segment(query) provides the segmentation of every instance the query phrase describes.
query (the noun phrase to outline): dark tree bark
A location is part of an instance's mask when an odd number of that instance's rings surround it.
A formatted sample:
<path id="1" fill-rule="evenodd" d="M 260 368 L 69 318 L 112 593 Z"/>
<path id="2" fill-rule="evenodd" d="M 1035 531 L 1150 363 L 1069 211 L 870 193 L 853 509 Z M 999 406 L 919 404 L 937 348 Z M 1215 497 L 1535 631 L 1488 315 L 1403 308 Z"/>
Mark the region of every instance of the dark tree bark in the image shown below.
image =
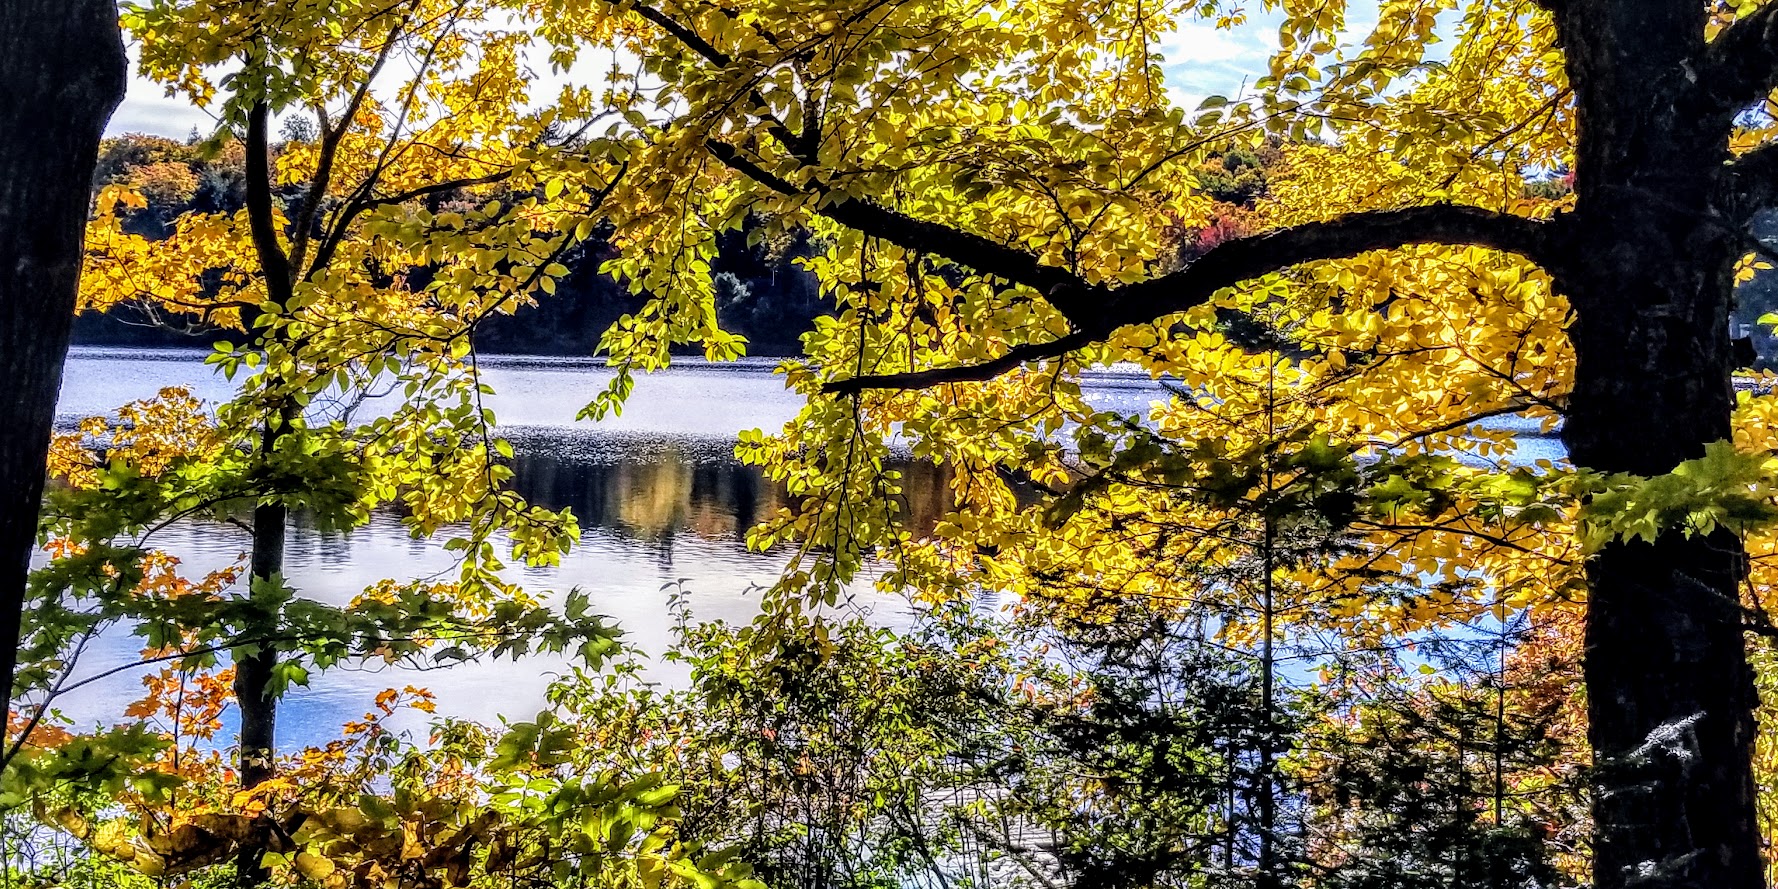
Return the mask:
<path id="1" fill-rule="evenodd" d="M 91 178 L 103 129 L 126 90 L 126 59 L 113 0 L 0 0 L 0 683 L 10 700 L 29 563 L 34 547 L 47 450 L 74 313 L 85 223 L 89 215 Z"/>
<path id="2" fill-rule="evenodd" d="M 233 685 L 240 711 L 239 756 L 239 776 L 242 789 L 255 787 L 272 777 L 275 753 L 276 699 L 270 694 L 273 670 L 277 659 L 277 647 L 268 641 L 251 649 L 238 649 L 234 657 L 235 675 Z M 250 566 L 250 582 L 273 579 L 281 574 L 288 508 L 281 504 L 263 504 L 255 508 L 252 523 L 254 541 Z M 246 634 L 259 638 L 273 638 L 277 631 L 276 621 L 269 615 Z"/>
<path id="3" fill-rule="evenodd" d="M 1734 216 L 1718 205 L 1734 108 L 1707 92 L 1722 85 L 1697 75 L 1706 51 L 1704 5 L 1568 0 L 1556 12 L 1581 123 L 1576 161 L 1577 208 L 1565 224 L 1564 250 L 1552 271 L 1579 313 L 1569 332 L 1579 361 L 1562 437 L 1575 464 L 1603 471 L 1658 475 L 1702 454 L 1704 444 L 1730 437 L 1733 365 L 1728 323 L 1734 261 L 1746 248 Z M 1757 698 L 1745 652 L 1739 594 L 1745 559 L 1740 542 L 1728 534 L 1689 540 L 1675 530 L 1654 542 L 1609 545 L 1588 564 L 1589 610 L 1585 639 L 1590 741 L 1594 751 L 1594 869 L 1596 886 L 1754 887 L 1762 884 L 1751 759 Z"/>
<path id="4" fill-rule="evenodd" d="M 277 662 L 278 648 L 270 642 L 234 651 L 235 676 L 233 688 L 241 715 L 239 742 L 239 776 L 242 789 L 252 789 L 275 775 L 277 697 L 272 692 L 273 670 Z M 262 101 L 250 113 L 246 143 L 246 204 L 253 243 L 271 302 L 284 307 L 290 303 L 294 286 L 291 264 L 279 239 L 274 212 L 269 136 L 269 107 Z M 282 501 L 259 503 L 253 514 L 253 543 L 249 575 L 250 586 L 282 580 L 288 508 Z M 267 461 L 301 413 L 286 400 L 263 427 L 260 456 Z M 264 849 L 249 845 L 237 856 L 237 884 L 245 889 L 266 883 L 267 873 L 261 861 Z M 274 636 L 282 615 L 269 611 L 258 616 L 259 632 L 248 634 L 264 638 Z"/>
<path id="5" fill-rule="evenodd" d="M 270 693 L 278 652 L 276 646 L 268 641 L 251 649 L 241 648 L 233 652 L 235 674 L 232 686 L 240 714 L 238 745 L 238 773 L 241 789 L 253 789 L 275 776 L 277 699 Z M 261 504 L 255 508 L 252 523 L 254 541 L 250 563 L 250 583 L 277 578 L 282 570 L 288 508 L 281 503 Z M 266 885 L 268 873 L 262 862 L 264 847 L 248 842 L 237 857 L 236 884 L 244 889 Z M 247 634 L 270 639 L 277 632 L 275 616 L 268 614 Z M 276 443 L 272 433 L 265 436 L 268 447 Z"/>

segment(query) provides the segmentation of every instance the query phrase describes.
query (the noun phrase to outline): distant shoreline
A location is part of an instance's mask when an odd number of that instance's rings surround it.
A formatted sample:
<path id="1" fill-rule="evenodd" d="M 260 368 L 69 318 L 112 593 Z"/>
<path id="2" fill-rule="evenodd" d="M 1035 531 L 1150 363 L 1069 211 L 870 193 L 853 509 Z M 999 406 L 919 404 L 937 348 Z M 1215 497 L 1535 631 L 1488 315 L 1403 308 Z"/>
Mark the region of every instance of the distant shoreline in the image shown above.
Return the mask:
<path id="1" fill-rule="evenodd" d="M 93 345 L 76 344 L 68 350 L 70 359 L 140 361 L 185 359 L 199 361 L 214 353 L 212 349 L 200 347 Z M 798 356 L 749 355 L 732 361 L 712 361 L 696 355 L 674 356 L 672 364 L 665 372 L 677 369 L 710 372 L 772 373 L 781 364 Z M 533 368 L 563 367 L 602 370 L 609 366 L 604 358 L 585 356 L 542 355 L 519 353 L 482 353 L 479 359 L 482 364 L 492 367 Z M 1082 376 L 1098 384 L 1122 388 L 1160 387 L 1161 382 L 1133 364 L 1089 371 Z"/>

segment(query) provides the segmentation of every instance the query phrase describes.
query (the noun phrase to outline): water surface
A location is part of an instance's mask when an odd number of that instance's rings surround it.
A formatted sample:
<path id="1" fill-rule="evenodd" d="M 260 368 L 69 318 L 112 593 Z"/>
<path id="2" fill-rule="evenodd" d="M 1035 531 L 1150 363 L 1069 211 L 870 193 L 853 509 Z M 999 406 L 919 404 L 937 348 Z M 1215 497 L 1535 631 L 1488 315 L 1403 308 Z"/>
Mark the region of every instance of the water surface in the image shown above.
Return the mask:
<path id="1" fill-rule="evenodd" d="M 622 414 L 594 423 L 574 416 L 611 378 L 598 362 L 556 358 L 484 358 L 484 376 L 498 393 L 488 402 L 515 448 L 514 486 L 534 503 L 573 510 L 582 525 L 582 542 L 556 568 L 513 568 L 527 588 L 546 595 L 578 587 L 625 630 L 628 643 L 658 654 L 669 642 L 668 591 L 682 589 L 696 618 L 747 621 L 757 612 L 758 589 L 775 579 L 787 555 L 747 551 L 744 532 L 786 502 L 777 487 L 732 456 L 735 439 L 745 429 L 776 429 L 796 415 L 801 397 L 785 390 L 769 359 L 716 365 L 694 361 L 640 379 Z M 544 704 L 544 688 L 565 666 L 558 658 L 528 657 L 517 662 L 469 663 L 438 672 L 379 665 L 330 670 L 282 702 L 279 739 L 286 749 L 336 738 L 342 722 L 362 715 L 380 690 L 416 683 L 437 692 L 439 714 L 487 721 L 533 716 Z M 287 542 L 286 579 L 305 597 L 344 605 L 376 579 L 449 578 L 455 562 L 438 542 L 412 539 L 393 516 L 381 515 L 349 534 L 323 533 L 296 516 Z M 204 352 L 80 348 L 70 356 L 57 415 L 67 423 L 179 385 L 211 403 L 229 399 L 234 387 L 202 363 Z M 247 533 L 231 525 L 186 521 L 168 529 L 154 542 L 183 560 L 188 573 L 202 573 L 239 560 L 251 545 Z M 140 691 L 140 669 L 96 683 L 64 701 L 63 710 L 82 724 L 115 720 Z M 1089 397 L 1101 407 L 1138 415 L 1165 390 L 1143 375 L 1110 373 L 1089 378 Z M 932 466 L 904 465 L 909 522 L 927 528 L 944 510 L 944 480 Z M 120 632 L 101 640 L 82 662 L 87 674 L 135 660 L 140 642 Z M 881 623 L 900 624 L 908 613 L 900 601 L 874 593 L 867 581 L 856 584 L 850 605 Z M 1519 460 L 1562 455 L 1553 439 L 1522 437 Z M 651 674 L 666 682 L 679 681 L 676 670 L 657 666 Z"/>

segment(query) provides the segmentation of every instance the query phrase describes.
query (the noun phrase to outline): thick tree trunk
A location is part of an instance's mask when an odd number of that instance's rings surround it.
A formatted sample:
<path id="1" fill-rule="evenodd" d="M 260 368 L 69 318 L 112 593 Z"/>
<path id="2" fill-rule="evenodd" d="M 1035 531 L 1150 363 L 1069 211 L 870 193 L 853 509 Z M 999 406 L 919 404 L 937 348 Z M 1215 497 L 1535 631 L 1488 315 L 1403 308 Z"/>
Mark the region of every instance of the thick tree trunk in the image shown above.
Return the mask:
<path id="1" fill-rule="evenodd" d="M 1578 363 L 1563 437 L 1577 466 L 1654 477 L 1702 454 L 1705 444 L 1728 438 L 1734 400 L 1728 319 L 1734 261 L 1743 250 L 1731 218 L 1715 207 L 1733 113 L 1711 99 L 1697 69 L 1705 44 L 1704 4 L 1563 0 L 1554 4 L 1577 110 L 1576 208 L 1563 225 L 1562 249 L 1551 271 L 1578 313 L 1570 332 Z M 1744 645 L 1738 596 L 1746 559 L 1739 541 L 1727 533 L 1688 539 L 1676 528 L 1653 542 L 1619 542 L 1590 559 L 1585 671 L 1593 752 L 1594 886 L 1752 889 L 1762 883 L 1751 764 L 1757 699 Z"/>
<path id="2" fill-rule="evenodd" d="M 1739 540 L 1727 532 L 1689 539 L 1675 529 L 1654 542 L 1615 542 L 1590 559 L 1585 671 L 1594 756 L 1595 884 L 1599 889 L 1636 886 L 1748 889 L 1762 884 L 1751 763 L 1756 697 L 1744 645 L 1738 594 L 1746 561 Z M 1575 464 L 1597 470 L 1657 476 L 1702 453 L 1704 444 L 1727 438 L 1733 398 L 1727 312 L 1737 246 L 1700 207 L 1702 189 L 1650 180 L 1644 188 L 1583 193 L 1570 265 L 1559 276 L 1580 310 L 1571 332 L 1579 361 L 1564 437 Z"/>
<path id="3" fill-rule="evenodd" d="M 0 0 L 0 684 L 10 701 L 26 581 L 45 475 L 45 460 L 74 312 L 84 229 L 90 206 L 90 182 L 104 125 L 125 94 L 126 61 L 113 0 Z"/>
<path id="4" fill-rule="evenodd" d="M 1757 697 L 1745 651 L 1739 595 L 1746 560 L 1739 539 L 1726 532 L 1691 539 L 1674 530 L 1654 542 L 1619 542 L 1606 547 L 1588 563 L 1589 596 L 1585 672 L 1589 697 L 1590 739 L 1594 752 L 1595 877 L 1597 886 L 1752 887 L 1762 885 L 1751 760 Z M 1687 239 L 1680 256 L 1655 228 L 1621 225 L 1615 253 L 1605 243 L 1583 248 L 1616 267 L 1601 275 L 1591 302 L 1615 293 L 1618 310 L 1583 316 L 1574 333 L 1580 364 L 1564 437 L 1576 464 L 1593 469 L 1659 475 L 1702 453 L 1704 443 L 1728 438 L 1732 395 L 1727 310 L 1731 251 L 1708 235 Z"/>
<path id="5" fill-rule="evenodd" d="M 1739 540 L 1726 532 L 1688 539 L 1675 529 L 1656 541 L 1609 544 L 1590 561 L 1585 673 L 1589 697 L 1590 741 L 1594 751 L 1595 882 L 1599 889 L 1634 886 L 1748 889 L 1762 884 L 1751 762 L 1757 696 L 1745 652 L 1738 593 L 1746 562 Z M 1727 438 L 1733 398 L 1727 312 L 1734 244 L 1704 224 L 1688 226 L 1669 210 L 1647 205 L 1638 213 L 1625 206 L 1581 230 L 1599 234 L 1579 241 L 1568 284 L 1583 307 L 1573 333 L 1579 364 L 1564 437 L 1576 464 L 1598 470 L 1657 476 L 1702 453 L 1704 443 Z"/>
<path id="6" fill-rule="evenodd" d="M 1756 700 L 1735 609 L 1718 598 L 1734 588 L 1740 562 L 1733 537 L 1685 540 L 1669 536 L 1655 543 L 1620 544 L 1598 555 L 1588 571 L 1593 587 L 1586 637 L 1591 741 L 1595 751 L 1594 803 L 1596 884 L 1600 886 L 1753 887 L 1762 885 L 1753 782 L 1749 765 L 1755 728 L 1752 713 Z"/>

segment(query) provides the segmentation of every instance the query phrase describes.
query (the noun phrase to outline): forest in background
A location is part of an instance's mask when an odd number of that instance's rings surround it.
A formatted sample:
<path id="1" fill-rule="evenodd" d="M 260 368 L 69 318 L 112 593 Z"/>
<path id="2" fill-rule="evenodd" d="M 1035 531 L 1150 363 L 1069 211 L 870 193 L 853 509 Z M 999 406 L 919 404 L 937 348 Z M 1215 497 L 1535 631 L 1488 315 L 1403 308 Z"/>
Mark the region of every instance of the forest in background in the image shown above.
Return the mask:
<path id="1" fill-rule="evenodd" d="M 800 338 L 824 310 L 816 278 L 797 262 L 815 254 L 807 229 L 785 233 L 768 242 L 751 238 L 754 227 L 721 234 L 712 271 L 718 285 L 718 310 L 725 326 L 748 338 L 750 355 L 780 357 L 800 355 Z M 186 212 L 233 212 L 244 206 L 243 156 L 238 145 L 206 147 L 196 133 L 185 141 L 132 133 L 103 141 L 93 186 L 127 185 L 141 191 L 147 206 L 133 212 L 126 228 L 147 237 L 165 237 L 173 221 Z M 478 330 L 477 345 L 492 354 L 583 356 L 595 354 L 601 333 L 645 299 L 599 271 L 600 264 L 616 255 L 611 246 L 595 238 L 562 258 L 569 271 L 555 294 L 545 296 L 513 315 L 495 318 Z M 172 324 L 147 304 L 123 304 L 106 311 L 84 311 L 75 322 L 74 343 L 84 345 L 206 348 L 228 332 L 182 319 Z M 1264 196 L 1266 164 L 1276 161 L 1276 149 L 1259 153 L 1244 149 L 1207 161 L 1200 171 L 1204 193 L 1225 206 L 1225 220 L 1197 232 L 1182 230 L 1175 236 L 1189 254 L 1190 239 L 1241 234 L 1238 220 Z M 1763 269 L 1739 286 L 1730 322 L 1737 337 L 1746 338 L 1756 360 L 1745 365 L 1764 367 L 1778 357 L 1778 334 L 1757 319 L 1778 309 L 1778 273 Z M 1565 172 L 1552 170 L 1526 182 L 1527 191 L 1557 197 L 1569 188 Z M 295 117 L 282 134 L 285 139 L 313 138 L 313 121 Z M 1761 240 L 1778 241 L 1778 220 L 1768 220 L 1752 229 Z"/>
<path id="2" fill-rule="evenodd" d="M 718 236 L 716 255 L 711 267 L 719 316 L 724 327 L 747 338 L 749 355 L 785 357 L 801 355 L 801 337 L 827 309 L 818 292 L 818 279 L 798 262 L 818 254 L 807 228 L 761 237 L 764 228 L 756 222 Z M 244 155 L 239 144 L 209 145 L 195 134 L 184 142 L 152 135 L 128 134 L 103 141 L 94 178 L 95 191 L 114 184 L 133 188 L 144 197 L 145 207 L 129 210 L 124 229 L 149 238 L 166 238 L 178 217 L 187 213 L 233 213 L 245 206 Z M 476 345 L 493 354 L 585 356 L 595 354 L 602 333 L 647 300 L 624 283 L 600 272 L 601 264 L 617 255 L 611 244 L 596 236 L 562 256 L 567 272 L 553 294 L 542 295 L 513 314 L 493 317 L 477 329 Z M 132 303 L 82 313 L 75 322 L 74 343 L 84 345 L 208 348 L 231 333 L 188 317 L 170 317 L 150 303 Z M 1196 231 L 1183 227 L 1174 235 L 1183 250 L 1193 250 L 1197 239 L 1242 233 L 1239 221 L 1264 194 L 1266 164 L 1277 160 L 1276 148 L 1243 149 L 1206 161 L 1201 181 L 1206 193 L 1225 206 L 1223 222 Z M 315 123 L 307 118 L 292 118 L 281 133 L 286 142 L 313 140 Z M 278 196 L 284 202 L 301 199 L 301 188 L 289 187 Z M 450 198 L 442 195 L 434 200 L 442 207 Z"/>

